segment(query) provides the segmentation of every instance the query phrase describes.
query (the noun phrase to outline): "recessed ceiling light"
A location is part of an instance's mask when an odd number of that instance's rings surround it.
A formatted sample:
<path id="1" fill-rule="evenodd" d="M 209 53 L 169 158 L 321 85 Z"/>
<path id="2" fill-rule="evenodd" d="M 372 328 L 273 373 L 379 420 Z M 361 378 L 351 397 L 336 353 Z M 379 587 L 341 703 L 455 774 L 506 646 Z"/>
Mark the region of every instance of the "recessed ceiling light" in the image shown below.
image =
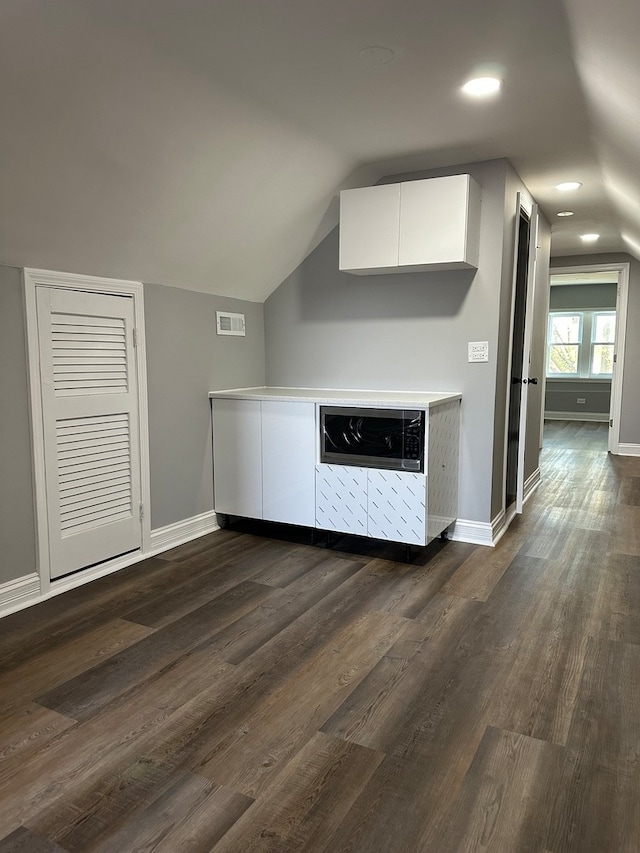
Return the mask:
<path id="1" fill-rule="evenodd" d="M 502 86 L 502 79 L 492 76 L 485 76 L 471 79 L 462 86 L 462 91 L 466 94 L 475 97 L 483 97 L 498 93 Z"/>
<path id="2" fill-rule="evenodd" d="M 555 187 L 556 190 L 563 191 L 569 191 L 576 190 L 583 186 L 582 182 L 574 181 L 567 181 L 557 184 Z"/>
<path id="3" fill-rule="evenodd" d="M 556 214 L 559 217 L 569 217 L 575 214 L 574 213 L 573 211 L 565 210 L 567 211 L 561 211 Z"/>
<path id="4" fill-rule="evenodd" d="M 598 240 L 600 235 L 596 233 L 588 233 L 580 235 L 580 239 L 584 242 L 594 242 Z"/>

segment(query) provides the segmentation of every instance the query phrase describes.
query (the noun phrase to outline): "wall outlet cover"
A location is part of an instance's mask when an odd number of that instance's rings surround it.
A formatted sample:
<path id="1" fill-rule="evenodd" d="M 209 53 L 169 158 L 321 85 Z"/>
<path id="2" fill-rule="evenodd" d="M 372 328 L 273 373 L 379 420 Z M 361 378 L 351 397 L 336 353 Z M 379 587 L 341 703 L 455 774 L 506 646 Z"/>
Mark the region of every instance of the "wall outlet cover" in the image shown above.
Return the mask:
<path id="1" fill-rule="evenodd" d="M 488 341 L 477 341 L 475 342 L 468 342 L 468 363 L 477 362 L 489 362 L 489 345 Z"/>

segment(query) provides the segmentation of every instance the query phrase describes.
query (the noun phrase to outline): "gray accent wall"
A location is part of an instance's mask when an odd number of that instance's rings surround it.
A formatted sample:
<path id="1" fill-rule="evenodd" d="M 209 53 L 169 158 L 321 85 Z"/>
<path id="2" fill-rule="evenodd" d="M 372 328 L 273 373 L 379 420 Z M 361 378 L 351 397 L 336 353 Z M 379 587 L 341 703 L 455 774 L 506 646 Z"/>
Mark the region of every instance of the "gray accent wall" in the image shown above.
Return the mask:
<path id="1" fill-rule="evenodd" d="M 263 305 L 160 285 L 144 285 L 149 411 L 151 498 L 151 528 L 156 529 L 213 509 L 213 485 L 210 408 L 207 394 L 210 390 L 263 385 L 265 378 Z M 246 337 L 220 336 L 216 334 L 216 310 L 244 313 L 246 320 Z"/>
<path id="2" fill-rule="evenodd" d="M 469 172 L 482 188 L 479 270 L 475 271 L 447 271 L 360 277 L 338 271 L 339 230 L 335 229 L 265 302 L 266 379 L 269 385 L 353 388 L 457 391 L 463 394 L 459 518 L 486 523 L 496 515 L 502 499 L 504 423 L 504 390 L 498 382 L 500 400 L 496 394 L 497 370 L 506 375 L 511 283 L 513 266 L 513 231 L 515 220 L 515 191 L 523 186 L 504 159 L 389 177 L 383 183 Z M 489 363 L 468 364 L 466 342 L 488 340 L 490 357 Z M 505 209 L 512 211 L 510 220 L 505 224 Z M 506 179 L 510 173 L 510 187 L 507 192 Z M 494 464 L 499 468 L 494 479 Z"/>
<path id="3" fill-rule="evenodd" d="M 595 268 L 599 265 L 614 263 L 629 263 L 629 286 L 624 361 L 624 373 L 621 404 L 620 444 L 640 445 L 640 336 L 637 332 L 640 322 L 640 262 L 626 253 L 606 253 L 604 254 L 576 255 L 551 258 L 551 267 L 556 268 L 589 265 Z"/>
<path id="4" fill-rule="evenodd" d="M 0 397 L 1 405 L 0 428 L 0 584 L 33 573 L 36 567 L 35 520 L 34 513 L 27 364 L 22 282 L 20 269 L 0 265 Z"/>

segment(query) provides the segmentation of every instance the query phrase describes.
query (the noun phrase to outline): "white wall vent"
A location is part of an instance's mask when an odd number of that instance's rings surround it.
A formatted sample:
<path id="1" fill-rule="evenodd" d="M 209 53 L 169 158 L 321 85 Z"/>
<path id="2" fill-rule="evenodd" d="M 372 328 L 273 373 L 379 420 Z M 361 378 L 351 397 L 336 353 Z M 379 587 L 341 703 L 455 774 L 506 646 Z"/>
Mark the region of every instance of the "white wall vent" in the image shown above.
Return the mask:
<path id="1" fill-rule="evenodd" d="M 235 313 L 216 311 L 217 331 L 217 335 L 223 335 L 245 336 L 245 315 L 240 313 Z"/>

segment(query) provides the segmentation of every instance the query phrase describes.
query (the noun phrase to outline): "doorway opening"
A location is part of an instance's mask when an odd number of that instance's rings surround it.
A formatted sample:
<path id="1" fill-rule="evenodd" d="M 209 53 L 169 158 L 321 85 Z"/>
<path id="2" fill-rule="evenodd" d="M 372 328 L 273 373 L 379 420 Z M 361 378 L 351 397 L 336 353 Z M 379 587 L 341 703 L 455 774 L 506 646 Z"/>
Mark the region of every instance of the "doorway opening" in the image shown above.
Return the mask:
<path id="1" fill-rule="evenodd" d="M 628 287 L 628 263 L 552 268 L 550 272 L 550 295 L 547 325 L 543 419 L 543 441 L 561 442 L 563 435 L 573 444 L 579 436 L 585 441 L 590 434 L 593 442 L 614 454 L 620 452 L 620 418 Z M 556 422 L 578 425 L 563 433 Z"/>
<path id="2" fill-rule="evenodd" d="M 510 333 L 509 362 L 507 370 L 507 390 L 503 479 L 503 503 L 505 523 L 507 527 L 515 515 L 522 512 L 525 501 L 525 453 L 528 413 L 528 384 L 538 384 L 538 376 L 530 376 L 538 234 L 538 207 L 521 192 L 517 196 L 514 236 L 514 260 Z"/>

